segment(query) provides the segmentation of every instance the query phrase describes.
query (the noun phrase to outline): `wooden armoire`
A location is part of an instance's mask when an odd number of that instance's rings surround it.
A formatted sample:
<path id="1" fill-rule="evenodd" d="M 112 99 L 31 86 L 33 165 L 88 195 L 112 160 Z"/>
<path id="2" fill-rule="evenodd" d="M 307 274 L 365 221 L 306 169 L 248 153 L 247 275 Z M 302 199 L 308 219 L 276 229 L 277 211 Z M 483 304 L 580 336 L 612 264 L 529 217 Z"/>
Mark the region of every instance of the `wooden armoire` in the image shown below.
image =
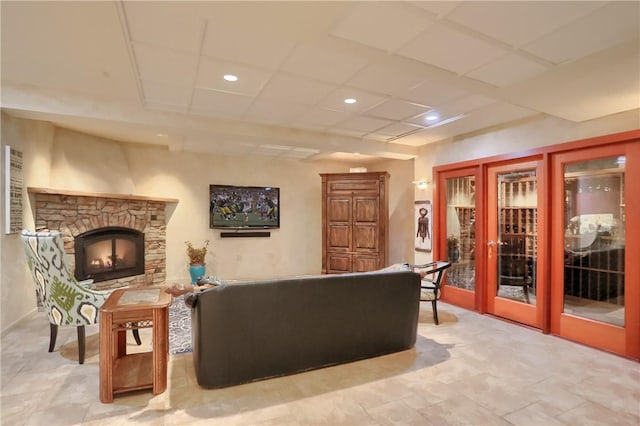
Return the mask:
<path id="1" fill-rule="evenodd" d="M 321 174 L 322 182 L 322 273 L 364 272 L 384 268 L 387 263 L 388 231 L 388 180 L 390 176 L 387 172 L 367 172 L 359 173 Z"/>

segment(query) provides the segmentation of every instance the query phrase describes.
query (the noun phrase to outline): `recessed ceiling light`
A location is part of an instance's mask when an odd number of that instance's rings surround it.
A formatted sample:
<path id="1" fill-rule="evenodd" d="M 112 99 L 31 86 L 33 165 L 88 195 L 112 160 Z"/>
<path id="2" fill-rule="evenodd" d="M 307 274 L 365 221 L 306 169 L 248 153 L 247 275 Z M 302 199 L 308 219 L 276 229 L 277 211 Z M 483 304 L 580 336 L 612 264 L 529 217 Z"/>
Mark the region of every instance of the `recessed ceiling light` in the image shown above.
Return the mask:
<path id="1" fill-rule="evenodd" d="M 238 77 L 234 75 L 230 74 L 227 74 L 223 76 L 224 80 L 231 82 L 234 82 L 238 80 Z"/>
<path id="2" fill-rule="evenodd" d="M 167 135 L 168 134 L 161 133 L 157 133 L 156 136 L 159 137 L 166 137 Z"/>
<path id="3" fill-rule="evenodd" d="M 344 103 L 349 104 L 353 104 L 357 102 L 357 100 L 353 98 L 348 98 L 344 100 Z"/>
<path id="4" fill-rule="evenodd" d="M 426 116 L 426 120 L 429 121 L 433 121 L 438 120 L 439 116 L 436 114 L 430 114 Z"/>

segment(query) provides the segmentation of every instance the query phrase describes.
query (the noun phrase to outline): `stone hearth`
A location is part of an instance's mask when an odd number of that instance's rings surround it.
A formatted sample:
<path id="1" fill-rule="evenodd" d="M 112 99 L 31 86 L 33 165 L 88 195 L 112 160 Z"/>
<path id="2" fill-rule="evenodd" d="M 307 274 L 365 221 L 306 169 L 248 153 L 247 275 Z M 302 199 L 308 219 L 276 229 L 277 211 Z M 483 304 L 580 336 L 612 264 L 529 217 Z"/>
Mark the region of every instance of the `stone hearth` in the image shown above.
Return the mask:
<path id="1" fill-rule="evenodd" d="M 165 210 L 167 203 L 177 203 L 178 199 L 164 199 L 132 195 L 90 193 L 40 188 L 28 188 L 28 192 L 35 198 L 35 221 L 37 229 L 44 228 L 61 231 L 63 235 L 64 247 L 67 254 L 67 261 L 71 268 L 75 268 L 75 246 L 74 237 L 88 231 L 111 226 L 130 228 L 145 233 L 145 259 L 144 274 L 103 281 L 95 284 L 95 288 L 102 289 L 118 288 L 127 285 L 153 285 L 164 284 L 166 280 L 166 215 Z"/>

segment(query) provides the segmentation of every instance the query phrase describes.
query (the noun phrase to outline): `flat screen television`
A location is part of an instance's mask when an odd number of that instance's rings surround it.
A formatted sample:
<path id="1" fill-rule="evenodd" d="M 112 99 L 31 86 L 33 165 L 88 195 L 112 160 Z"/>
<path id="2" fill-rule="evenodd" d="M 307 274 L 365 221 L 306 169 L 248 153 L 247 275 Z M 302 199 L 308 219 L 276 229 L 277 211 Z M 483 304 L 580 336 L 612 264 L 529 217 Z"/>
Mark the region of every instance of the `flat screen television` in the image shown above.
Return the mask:
<path id="1" fill-rule="evenodd" d="M 263 229 L 280 227 L 280 189 L 275 187 L 219 185 L 210 185 L 210 204 L 209 208 L 210 228 Z"/>

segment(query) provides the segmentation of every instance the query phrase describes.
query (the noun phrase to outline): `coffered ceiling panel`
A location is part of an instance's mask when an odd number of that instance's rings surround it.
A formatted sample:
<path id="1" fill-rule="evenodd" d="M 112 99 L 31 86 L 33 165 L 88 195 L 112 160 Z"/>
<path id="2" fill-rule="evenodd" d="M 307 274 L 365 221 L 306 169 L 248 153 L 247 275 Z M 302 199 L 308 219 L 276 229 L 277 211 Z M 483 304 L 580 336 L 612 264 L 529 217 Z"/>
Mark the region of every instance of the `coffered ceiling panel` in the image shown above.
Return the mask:
<path id="1" fill-rule="evenodd" d="M 389 52 L 394 51 L 406 43 L 433 23 L 433 19 L 425 14 L 416 13 L 416 9 L 400 2 L 353 2 L 351 11 L 338 22 L 331 32 L 332 35 L 360 43 Z"/>
<path id="2" fill-rule="evenodd" d="M 141 79 L 174 85 L 183 85 L 192 86 L 194 82 L 197 70 L 198 57 L 194 55 L 173 50 L 156 48 L 148 45 L 139 44 L 135 44 L 134 49 L 137 67 Z"/>
<path id="3" fill-rule="evenodd" d="M 426 77 L 424 70 L 417 65 L 401 58 L 392 60 L 387 59 L 387 61 L 372 63 L 360 71 L 353 77 L 347 81 L 347 85 L 373 92 L 391 95 L 397 95 L 407 91 L 424 81 Z"/>
<path id="4" fill-rule="evenodd" d="M 452 99 L 460 97 L 468 93 L 468 92 L 461 87 L 432 80 L 425 80 L 425 81 L 412 88 L 399 92 L 398 95 L 402 98 L 421 104 L 432 106 L 440 105 Z"/>
<path id="5" fill-rule="evenodd" d="M 465 73 L 489 62 L 505 54 L 506 50 L 484 40 L 462 32 L 452 27 L 442 24 L 438 24 L 428 31 L 422 33 L 411 42 L 397 52 L 400 54 L 459 74 Z"/>
<path id="6" fill-rule="evenodd" d="M 56 125 L 125 141 L 166 145 L 169 149 L 253 155 L 259 153 L 298 160 L 339 159 L 355 162 L 381 158 L 414 158 L 420 146 L 473 132 L 492 131 L 492 127 L 542 113 L 577 123 L 626 111 L 640 111 L 640 1 L 325 1 L 294 2 L 258 1 L 123 1 L 87 2 L 0 2 L 2 110 L 20 117 L 50 121 Z M 225 73 L 238 76 L 234 83 L 223 79 Z"/>
<path id="7" fill-rule="evenodd" d="M 463 3 L 447 15 L 447 19 L 515 47 L 528 43 L 569 23 L 603 6 L 607 2 L 591 1 L 471 1 Z"/>
<path id="8" fill-rule="evenodd" d="M 261 93 L 261 98 L 296 103 L 304 105 L 314 105 L 329 94 L 335 87 L 334 85 L 306 78 L 283 73 L 279 73 L 272 77 Z"/>
<path id="9" fill-rule="evenodd" d="M 546 71 L 548 67 L 539 63 L 518 55 L 512 54 L 507 54 L 468 73 L 467 76 L 476 79 L 486 82 L 495 86 L 502 87 L 511 85 L 525 80 L 541 74 Z"/>
<path id="10" fill-rule="evenodd" d="M 275 36 L 268 31 L 245 30 L 244 28 L 236 26 L 233 21 L 216 24 L 208 24 L 203 43 L 202 54 L 208 57 L 223 59 L 242 64 L 253 65 L 273 70 L 277 69 L 294 48 L 296 44 L 291 40 Z"/>
<path id="11" fill-rule="evenodd" d="M 197 14 L 197 9 L 189 7 L 183 7 L 173 2 L 160 2 L 154 9 L 153 19 L 149 19 L 148 8 L 143 2 L 128 2 L 124 13 L 131 40 L 135 42 L 141 42 L 160 47 L 168 48 L 198 54 L 206 20 Z"/>
<path id="12" fill-rule="evenodd" d="M 348 79 L 355 73 L 367 64 L 367 59 L 348 53 L 304 44 L 297 47 L 283 64 L 281 69 L 290 73 L 299 75 L 312 77 L 319 80 L 340 84 L 344 82 Z"/>
<path id="13" fill-rule="evenodd" d="M 262 123 L 281 125 L 290 123 L 296 121 L 306 110 L 306 108 L 300 105 L 272 100 L 256 100 L 251 106 L 245 115 L 245 118 Z"/>

